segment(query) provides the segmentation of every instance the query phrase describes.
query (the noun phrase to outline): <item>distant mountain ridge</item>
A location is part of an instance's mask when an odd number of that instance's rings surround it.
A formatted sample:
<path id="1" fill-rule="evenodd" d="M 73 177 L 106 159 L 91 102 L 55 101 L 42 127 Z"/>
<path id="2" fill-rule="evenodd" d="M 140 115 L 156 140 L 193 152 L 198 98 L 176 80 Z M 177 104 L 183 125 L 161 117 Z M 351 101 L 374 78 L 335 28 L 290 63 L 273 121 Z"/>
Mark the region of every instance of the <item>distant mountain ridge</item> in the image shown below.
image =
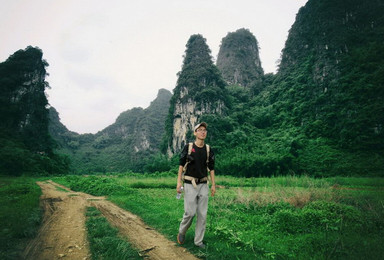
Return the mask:
<path id="1" fill-rule="evenodd" d="M 137 164 L 143 165 L 143 159 L 158 152 L 163 135 L 164 129 L 164 124 L 169 108 L 169 101 L 172 95 L 171 92 L 165 89 L 160 89 L 156 98 L 146 109 L 140 108 L 134 108 L 121 113 L 113 124 L 95 134 L 78 134 L 70 131 L 61 123 L 58 115 L 54 108 L 51 108 L 50 115 L 51 122 L 50 127 L 51 134 L 59 144 L 58 150 L 63 153 L 68 154 L 71 159 L 73 164 L 73 168 L 80 172 L 89 172 L 96 171 L 101 172 L 110 171 L 114 172 L 119 171 L 127 171 L 135 168 Z"/>

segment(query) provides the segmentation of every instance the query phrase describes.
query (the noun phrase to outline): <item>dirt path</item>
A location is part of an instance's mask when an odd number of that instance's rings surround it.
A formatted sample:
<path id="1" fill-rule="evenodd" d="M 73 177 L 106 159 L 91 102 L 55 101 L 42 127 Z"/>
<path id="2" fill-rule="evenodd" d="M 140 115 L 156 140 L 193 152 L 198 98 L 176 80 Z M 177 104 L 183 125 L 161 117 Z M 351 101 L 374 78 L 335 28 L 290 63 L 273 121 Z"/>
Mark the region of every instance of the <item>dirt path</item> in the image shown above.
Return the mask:
<path id="1" fill-rule="evenodd" d="M 91 206 L 98 208 L 111 224 L 118 228 L 121 234 L 125 237 L 146 256 L 146 259 L 198 259 L 183 248 L 176 246 L 175 242 L 170 241 L 153 229 L 148 226 L 137 216 L 120 208 L 103 197 L 97 197 L 87 194 L 78 192 L 74 192 L 63 186 L 51 181 L 37 183 L 42 189 L 41 203 L 45 211 L 43 222 L 36 238 L 29 244 L 24 253 L 24 259 L 72 259 L 80 260 L 91 259 L 88 244 L 86 237 L 85 222 L 85 213 L 86 207 Z"/>

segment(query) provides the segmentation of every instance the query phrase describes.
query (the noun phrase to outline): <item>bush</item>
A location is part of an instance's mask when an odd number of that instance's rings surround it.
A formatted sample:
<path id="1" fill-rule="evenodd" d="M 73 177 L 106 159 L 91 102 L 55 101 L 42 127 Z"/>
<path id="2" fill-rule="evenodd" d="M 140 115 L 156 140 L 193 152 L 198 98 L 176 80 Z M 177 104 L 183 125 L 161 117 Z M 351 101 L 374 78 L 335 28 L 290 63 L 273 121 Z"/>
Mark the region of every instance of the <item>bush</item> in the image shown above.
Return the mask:
<path id="1" fill-rule="evenodd" d="M 308 204 L 302 209 L 298 209 L 286 207 L 281 207 L 282 203 L 277 207 L 268 206 L 267 208 L 272 208 L 273 215 L 271 221 L 272 226 L 278 231 L 285 232 L 292 234 L 301 233 L 315 233 L 321 231 L 339 231 L 347 229 L 351 231 L 362 227 L 362 214 L 354 207 L 327 201 L 315 201 Z"/>
<path id="2" fill-rule="evenodd" d="M 304 214 L 308 217 L 303 220 L 309 223 L 317 223 L 322 229 L 327 230 L 338 230 L 344 228 L 351 228 L 353 229 L 361 227 L 362 223 L 362 215 L 355 207 L 347 205 L 329 201 L 314 201 L 314 202 L 307 204 L 303 209 Z M 320 223 L 317 222 L 320 220 Z"/>
<path id="3" fill-rule="evenodd" d="M 65 181 L 69 187 L 71 189 L 75 191 L 80 191 L 94 195 L 99 196 L 116 193 L 123 192 L 126 188 L 122 186 L 117 183 L 116 179 L 112 178 L 95 176 L 89 176 L 87 177 L 70 175 L 65 177 Z"/>
<path id="4" fill-rule="evenodd" d="M 303 231 L 302 221 L 303 219 L 302 215 L 298 212 L 293 210 L 288 209 L 284 209 L 276 212 L 273 216 L 271 223 L 278 231 L 290 233 L 290 234 L 299 233 Z"/>

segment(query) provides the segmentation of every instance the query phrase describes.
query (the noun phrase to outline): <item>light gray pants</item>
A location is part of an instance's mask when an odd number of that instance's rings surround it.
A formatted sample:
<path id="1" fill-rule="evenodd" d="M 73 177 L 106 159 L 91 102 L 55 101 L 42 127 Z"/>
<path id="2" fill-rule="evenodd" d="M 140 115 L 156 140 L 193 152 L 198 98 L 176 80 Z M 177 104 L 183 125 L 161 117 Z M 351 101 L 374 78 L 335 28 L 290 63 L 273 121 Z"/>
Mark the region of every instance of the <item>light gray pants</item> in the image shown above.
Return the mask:
<path id="1" fill-rule="evenodd" d="M 209 191 L 208 184 L 205 183 L 197 185 L 197 188 L 194 188 L 192 184 L 184 183 L 184 212 L 183 219 L 180 224 L 179 233 L 185 235 L 188 229 L 191 225 L 194 217 L 197 212 L 197 218 L 195 230 L 195 234 L 194 241 L 195 245 L 200 245 L 203 241 L 206 225 L 206 221 L 208 206 L 208 195 Z"/>

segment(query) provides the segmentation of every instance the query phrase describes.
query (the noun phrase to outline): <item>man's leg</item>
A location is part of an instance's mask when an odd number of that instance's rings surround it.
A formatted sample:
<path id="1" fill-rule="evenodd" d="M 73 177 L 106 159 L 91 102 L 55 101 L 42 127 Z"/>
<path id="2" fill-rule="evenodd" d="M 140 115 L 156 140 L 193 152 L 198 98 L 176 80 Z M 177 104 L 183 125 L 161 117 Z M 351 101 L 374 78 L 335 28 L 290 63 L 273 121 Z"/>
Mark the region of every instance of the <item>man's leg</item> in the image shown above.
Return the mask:
<path id="1" fill-rule="evenodd" d="M 199 193 L 197 197 L 197 217 L 194 242 L 196 246 L 202 245 L 206 227 L 206 221 L 208 206 L 208 197 L 209 191 L 208 184 L 200 184 L 199 183 L 198 188 Z"/>
<path id="2" fill-rule="evenodd" d="M 184 184 L 184 212 L 183 219 L 180 224 L 179 230 L 179 234 L 184 235 L 185 235 L 188 229 L 192 223 L 192 221 L 196 213 L 197 203 L 197 189 L 194 188 L 192 184 Z"/>

